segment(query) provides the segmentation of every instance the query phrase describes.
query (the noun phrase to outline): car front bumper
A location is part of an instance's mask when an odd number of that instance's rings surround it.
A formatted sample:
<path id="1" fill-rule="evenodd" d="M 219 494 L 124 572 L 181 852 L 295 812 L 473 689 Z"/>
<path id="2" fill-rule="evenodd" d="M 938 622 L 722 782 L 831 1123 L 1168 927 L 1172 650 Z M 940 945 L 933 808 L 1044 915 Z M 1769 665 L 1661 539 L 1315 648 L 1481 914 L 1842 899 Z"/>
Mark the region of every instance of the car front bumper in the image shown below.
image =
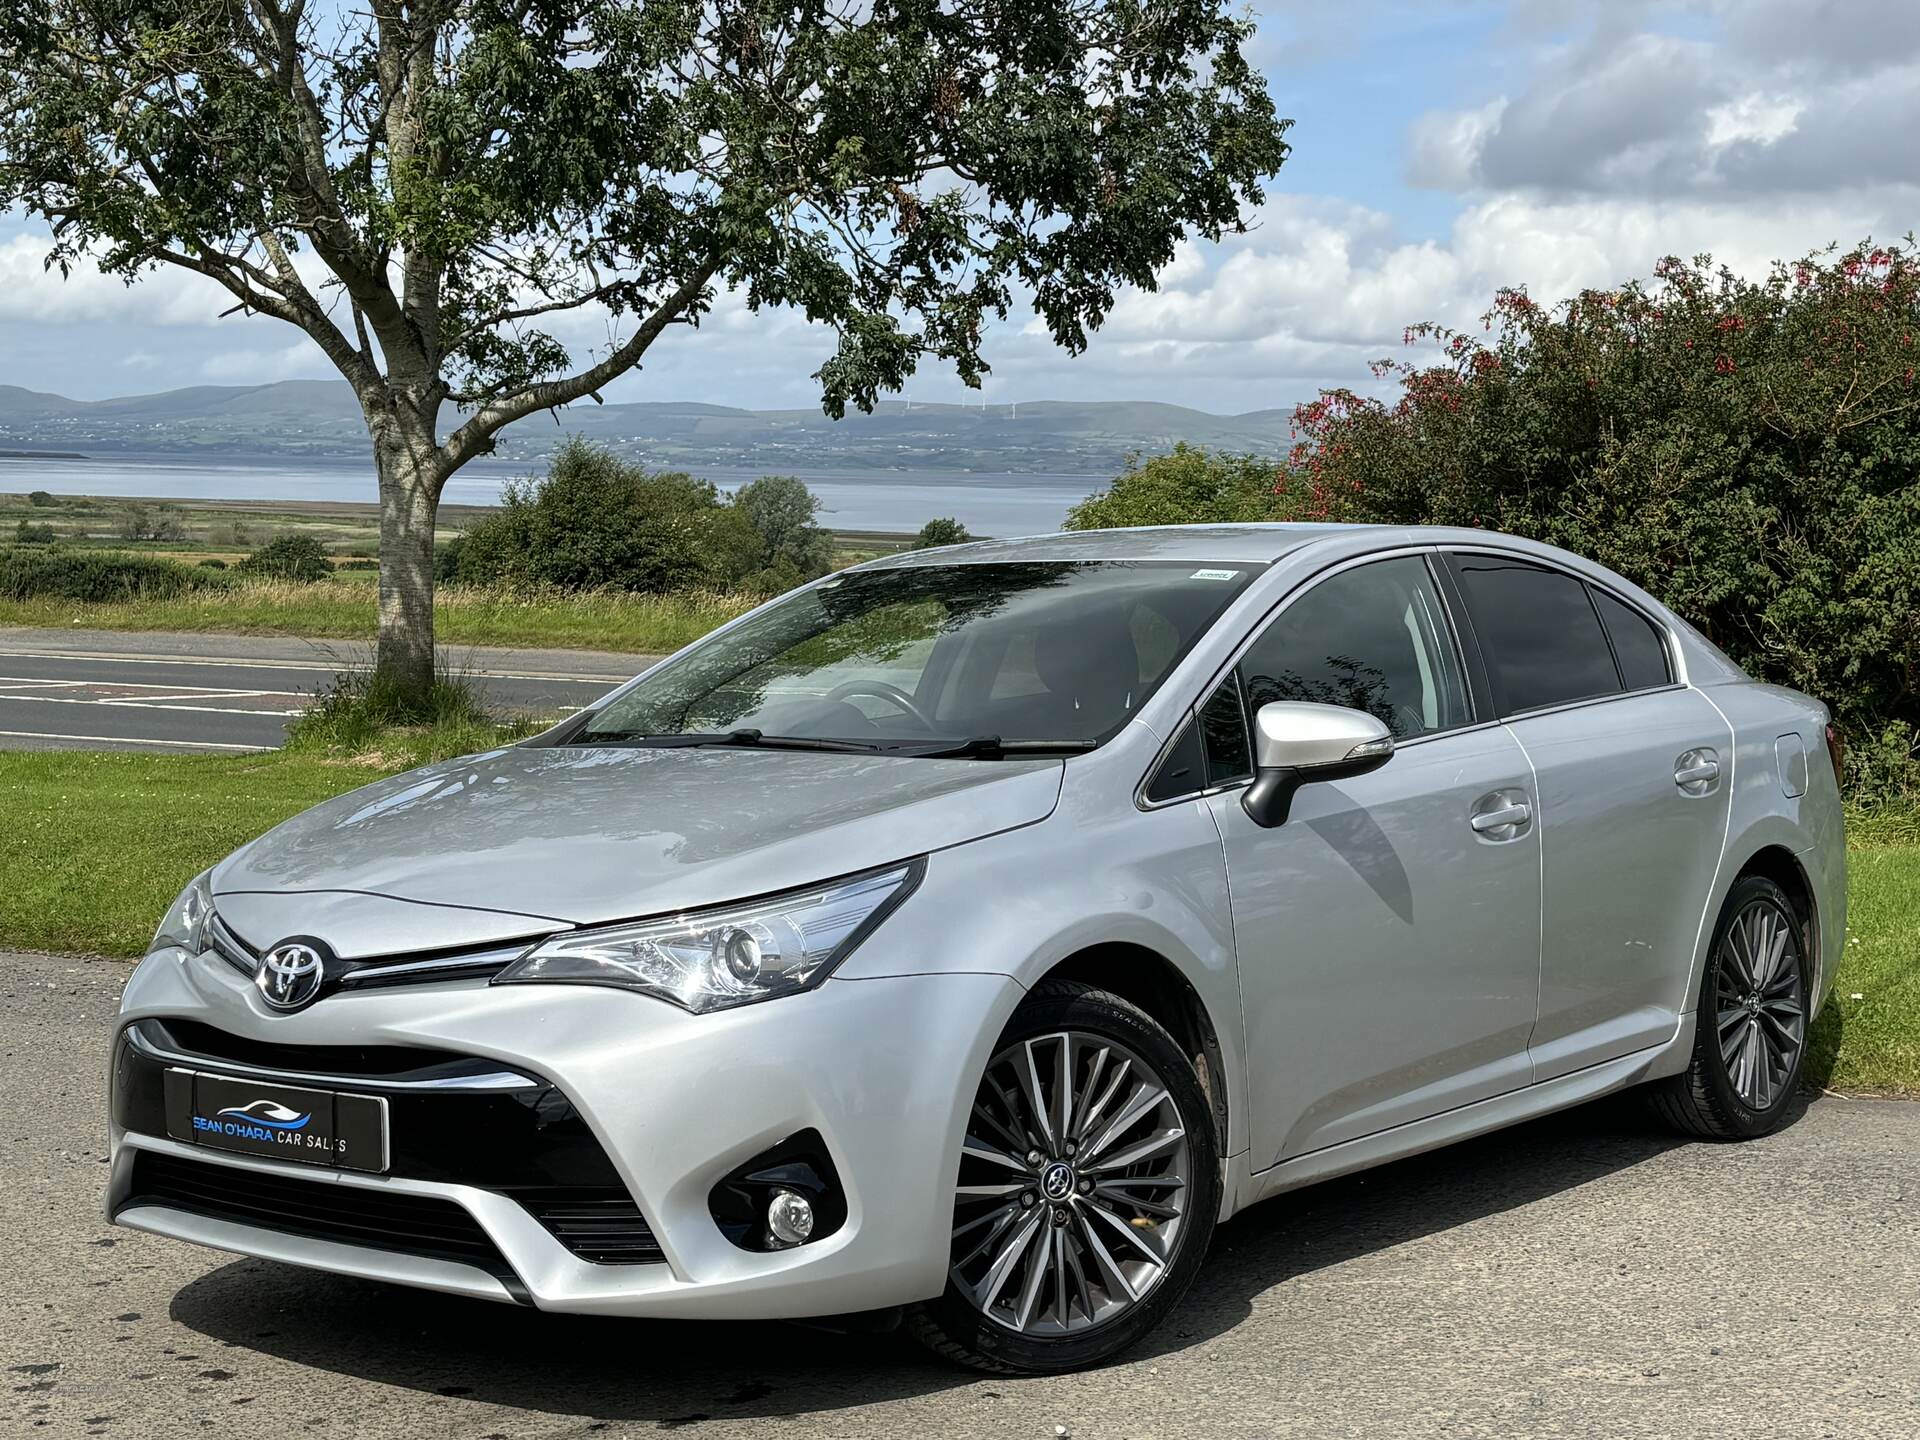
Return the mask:
<path id="1" fill-rule="evenodd" d="M 193 1020 L 257 1046 L 417 1046 L 495 1060 L 549 1080 L 584 1120 L 651 1227 L 663 1258 L 651 1264 L 607 1264 L 580 1259 L 509 1195 L 453 1179 L 371 1175 L 230 1154 L 114 1124 L 106 1212 L 115 1223 L 232 1251 L 326 1270 L 563 1311 L 712 1318 L 784 1318 L 849 1313 L 930 1298 L 945 1285 L 954 1177 L 967 1114 L 993 1044 L 1024 992 L 1008 977 L 967 973 L 829 981 L 814 992 L 705 1016 L 691 1016 L 662 1001 L 606 988 L 464 982 L 335 995 L 293 1016 L 268 1012 L 248 979 L 215 956 L 161 950 L 139 965 L 123 996 L 122 1026 L 144 1018 Z M 470 1214 L 506 1261 L 507 1274 L 440 1258 L 130 1200 L 140 1152 L 320 1186 L 359 1187 L 355 1200 L 413 1195 L 448 1201 Z M 834 1233 L 789 1250 L 742 1250 L 719 1230 L 708 1203 L 720 1179 L 790 1136 L 810 1129 L 823 1138 L 846 1198 L 846 1222 Z"/>

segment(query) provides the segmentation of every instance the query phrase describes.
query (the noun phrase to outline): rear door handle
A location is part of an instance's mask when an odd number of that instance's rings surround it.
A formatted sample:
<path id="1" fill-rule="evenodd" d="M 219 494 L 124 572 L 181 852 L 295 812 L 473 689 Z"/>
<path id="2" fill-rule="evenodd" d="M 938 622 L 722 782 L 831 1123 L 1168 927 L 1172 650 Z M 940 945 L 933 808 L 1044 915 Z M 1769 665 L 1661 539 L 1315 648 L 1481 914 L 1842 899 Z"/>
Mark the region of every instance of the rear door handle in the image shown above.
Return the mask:
<path id="1" fill-rule="evenodd" d="M 1676 761 L 1674 780 L 1683 792 L 1693 795 L 1704 795 L 1712 789 L 1721 772 L 1717 755 L 1712 749 L 1698 749 L 1683 753 Z"/>
<path id="2" fill-rule="evenodd" d="M 1530 804 L 1514 792 L 1497 792 L 1483 799 L 1470 818 L 1470 825 L 1475 832 L 1498 839 L 1513 838 L 1530 823 L 1532 812 Z"/>

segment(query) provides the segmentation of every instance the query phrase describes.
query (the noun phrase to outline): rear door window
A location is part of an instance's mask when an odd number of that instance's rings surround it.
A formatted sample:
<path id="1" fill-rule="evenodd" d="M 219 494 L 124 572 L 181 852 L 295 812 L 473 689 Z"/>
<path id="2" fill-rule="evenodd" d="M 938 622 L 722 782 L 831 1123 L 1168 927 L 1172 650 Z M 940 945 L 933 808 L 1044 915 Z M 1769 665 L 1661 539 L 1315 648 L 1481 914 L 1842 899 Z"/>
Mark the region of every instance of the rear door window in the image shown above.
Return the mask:
<path id="1" fill-rule="evenodd" d="M 1452 559 L 1483 653 L 1498 710 L 1505 715 L 1619 693 L 1621 685 L 1608 639 L 1585 584 L 1570 574 L 1508 557 L 1478 554 L 1457 554 Z"/>

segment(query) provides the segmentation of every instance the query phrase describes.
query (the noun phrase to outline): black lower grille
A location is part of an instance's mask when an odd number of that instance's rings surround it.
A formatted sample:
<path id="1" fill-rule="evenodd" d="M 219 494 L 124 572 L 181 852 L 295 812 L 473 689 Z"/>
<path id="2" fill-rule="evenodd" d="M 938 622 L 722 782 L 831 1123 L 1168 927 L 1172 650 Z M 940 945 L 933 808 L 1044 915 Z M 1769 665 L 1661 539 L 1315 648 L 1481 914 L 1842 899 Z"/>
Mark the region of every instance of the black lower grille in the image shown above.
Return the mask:
<path id="1" fill-rule="evenodd" d="M 561 1244 L 580 1259 L 602 1264 L 632 1264 L 662 1261 L 663 1252 L 636 1204 L 623 1189 L 610 1188 L 513 1195 Z"/>
<path id="2" fill-rule="evenodd" d="M 504 1257 L 469 1212 L 451 1201 L 372 1187 L 288 1177 L 240 1167 L 200 1162 L 143 1150 L 134 1156 L 131 1190 L 122 1208 L 151 1204 L 288 1234 L 474 1265 L 521 1288 Z"/>

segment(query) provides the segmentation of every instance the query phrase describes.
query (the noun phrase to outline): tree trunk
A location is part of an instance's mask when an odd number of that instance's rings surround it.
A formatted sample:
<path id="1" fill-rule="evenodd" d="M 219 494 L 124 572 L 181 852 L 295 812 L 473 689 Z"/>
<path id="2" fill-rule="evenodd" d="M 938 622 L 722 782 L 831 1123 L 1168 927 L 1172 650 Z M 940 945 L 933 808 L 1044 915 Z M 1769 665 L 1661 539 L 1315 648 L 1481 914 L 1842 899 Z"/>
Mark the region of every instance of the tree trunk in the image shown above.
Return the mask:
<path id="1" fill-rule="evenodd" d="M 433 599 L 435 520 L 439 488 L 402 447 L 377 451 L 381 514 L 379 553 L 379 593 L 376 675 L 411 713 L 425 717 L 435 675 Z"/>

